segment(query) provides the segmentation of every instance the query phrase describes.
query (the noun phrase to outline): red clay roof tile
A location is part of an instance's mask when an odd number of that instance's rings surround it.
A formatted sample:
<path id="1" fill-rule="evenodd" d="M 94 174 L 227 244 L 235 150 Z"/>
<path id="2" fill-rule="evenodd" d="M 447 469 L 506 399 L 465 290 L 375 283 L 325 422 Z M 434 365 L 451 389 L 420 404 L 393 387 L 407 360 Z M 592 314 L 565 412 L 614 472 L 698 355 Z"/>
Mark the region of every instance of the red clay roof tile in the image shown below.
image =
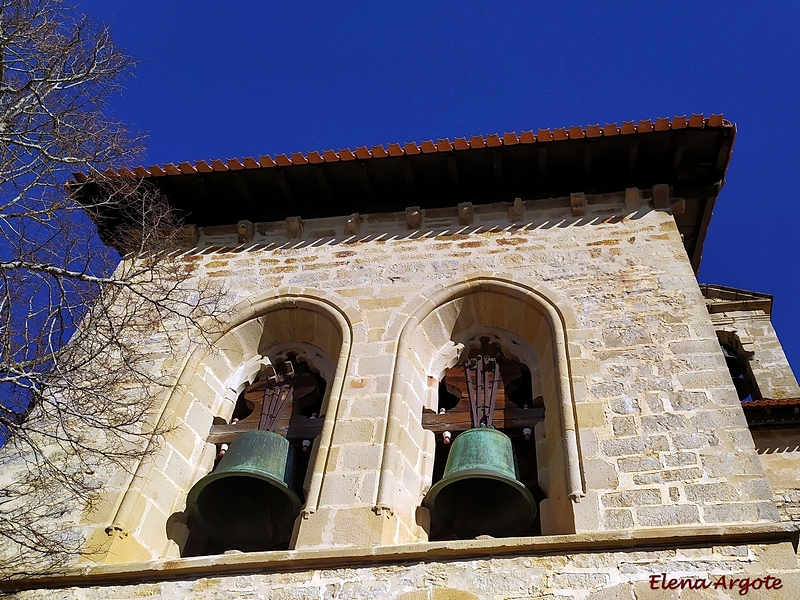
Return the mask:
<path id="1" fill-rule="evenodd" d="M 771 399 L 767 398 L 765 399 L 741 402 L 744 408 L 751 407 L 765 407 L 788 406 L 800 406 L 800 398 Z"/>
<path id="2" fill-rule="evenodd" d="M 265 168 L 269 168 L 277 166 L 275 162 L 270 155 L 264 155 L 259 157 L 259 163 Z"/>
<path id="3" fill-rule="evenodd" d="M 502 145 L 502 142 L 498 134 L 491 134 L 486 136 L 486 147 L 498 147 Z"/>
<path id="4" fill-rule="evenodd" d="M 603 136 L 603 132 L 599 124 L 596 124 L 587 126 L 586 131 L 586 138 L 592 138 Z"/>
<path id="5" fill-rule="evenodd" d="M 394 157 L 403 156 L 403 150 L 399 143 L 392 143 L 388 145 L 388 152 L 389 156 Z"/>
<path id="6" fill-rule="evenodd" d="M 536 142 L 536 137 L 533 132 L 533 130 L 529 130 L 527 131 L 522 131 L 519 137 L 520 143 L 527 144 Z"/>
<path id="7" fill-rule="evenodd" d="M 664 131 L 670 129 L 670 122 L 669 118 L 664 117 L 660 117 L 656 119 L 655 128 L 656 131 Z"/>
<path id="8" fill-rule="evenodd" d="M 209 163 L 203 160 L 197 161 L 193 166 L 188 162 L 182 162 L 177 167 L 171 163 L 162 166 L 154 165 L 149 168 L 137 167 L 131 172 L 127 171 L 125 176 L 152 177 L 220 171 L 265 168 L 344 161 L 376 159 L 408 155 L 440 153 L 498 146 L 576 139 L 638 134 L 687 128 L 718 128 L 732 125 L 719 114 L 713 114 L 706 118 L 701 114 L 692 114 L 688 120 L 684 114 L 672 118 L 660 117 L 655 120 L 626 121 L 621 124 L 611 123 L 604 125 L 572 126 L 568 128 L 543 129 L 523 131 L 518 135 L 514 132 L 481 136 L 460 137 L 451 139 L 426 140 L 420 143 L 410 142 L 403 144 L 393 143 L 386 146 L 360 146 L 353 152 L 349 149 L 342 149 L 338 153 L 333 150 L 290 153 L 277 155 L 274 159 L 268 155 L 262 156 L 257 160 L 251 157 L 240 160 L 235 158 L 224 162 L 218 159 Z"/>
<path id="9" fill-rule="evenodd" d="M 308 161 L 304 155 L 300 152 L 291 153 L 291 160 L 292 164 L 308 164 Z"/>
<path id="10" fill-rule="evenodd" d="M 414 142 L 409 142 L 404 144 L 404 150 L 406 155 L 416 155 L 421 153 L 420 149 L 418 145 Z"/>
<path id="11" fill-rule="evenodd" d="M 473 149 L 486 147 L 486 142 L 482 136 L 471 136 L 469 140 L 469 146 Z"/>

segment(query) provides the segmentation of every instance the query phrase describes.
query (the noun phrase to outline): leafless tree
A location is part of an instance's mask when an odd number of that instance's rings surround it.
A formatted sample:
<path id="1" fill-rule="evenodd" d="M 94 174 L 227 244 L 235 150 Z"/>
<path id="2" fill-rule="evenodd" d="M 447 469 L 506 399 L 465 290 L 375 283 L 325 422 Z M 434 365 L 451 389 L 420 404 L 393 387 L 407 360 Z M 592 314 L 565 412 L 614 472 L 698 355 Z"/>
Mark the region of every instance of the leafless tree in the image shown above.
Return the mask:
<path id="1" fill-rule="evenodd" d="M 220 295 L 194 281 L 190 260 L 176 251 L 180 235 L 179 224 L 165 200 L 138 180 L 106 169 L 128 165 L 140 157 L 142 140 L 107 115 L 107 104 L 133 66 L 133 61 L 114 45 L 107 28 L 95 25 L 58 0 L 0 0 L 0 445 L 0 541 L 0 569 L 11 575 L 25 574 L 35 565 L 48 570 L 82 552 L 82 540 L 65 520 L 76 510 L 90 510 L 102 487 L 101 465 L 130 469 L 156 442 L 161 426 L 152 414 L 166 384 L 145 353 L 148 344 L 161 346 L 166 353 L 181 328 L 206 332 Z M 103 242 L 99 238 L 95 222 L 103 229 Z M 78 184 L 71 174 L 84 173 Z M 126 254 L 122 262 L 114 247 Z"/>

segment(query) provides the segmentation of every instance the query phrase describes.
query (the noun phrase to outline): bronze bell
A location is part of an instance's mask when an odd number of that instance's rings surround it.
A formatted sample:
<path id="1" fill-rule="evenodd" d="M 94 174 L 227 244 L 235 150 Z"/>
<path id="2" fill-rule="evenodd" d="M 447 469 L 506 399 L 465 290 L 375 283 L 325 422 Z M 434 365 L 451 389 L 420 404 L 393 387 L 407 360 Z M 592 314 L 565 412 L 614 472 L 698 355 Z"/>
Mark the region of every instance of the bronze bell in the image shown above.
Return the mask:
<path id="1" fill-rule="evenodd" d="M 293 489 L 294 450 L 287 439 L 270 431 L 256 430 L 244 433 L 231 442 L 228 450 L 214 471 L 196 483 L 188 493 L 187 504 L 191 524 L 201 528 L 206 534 L 231 548 L 246 551 L 267 550 L 288 543 L 302 502 Z"/>
<path id="2" fill-rule="evenodd" d="M 503 433 L 493 428 L 479 427 L 465 431 L 456 438 L 451 447 L 442 479 L 433 486 L 425 497 L 423 505 L 431 510 L 431 524 L 459 538 L 467 539 L 482 535 L 501 537 L 521 535 L 533 522 L 537 509 L 533 494 L 519 481 L 511 439 Z"/>

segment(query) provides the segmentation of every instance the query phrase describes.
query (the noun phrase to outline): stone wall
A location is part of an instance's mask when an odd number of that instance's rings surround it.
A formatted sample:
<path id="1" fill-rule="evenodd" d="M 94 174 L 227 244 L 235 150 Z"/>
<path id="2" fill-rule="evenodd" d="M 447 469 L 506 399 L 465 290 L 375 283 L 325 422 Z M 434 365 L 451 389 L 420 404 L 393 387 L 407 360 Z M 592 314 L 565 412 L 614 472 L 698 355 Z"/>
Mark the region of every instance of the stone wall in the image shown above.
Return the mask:
<path id="1" fill-rule="evenodd" d="M 711 315 L 712 322 L 722 341 L 731 338 L 741 345 L 762 397 L 774 399 L 793 398 L 800 397 L 800 388 L 786 357 L 768 314 L 760 310 L 720 312 Z"/>
<path id="2" fill-rule="evenodd" d="M 83 521 L 93 562 L 109 564 L 169 559 L 173 569 L 194 559 L 179 559 L 188 533 L 184 511 L 187 491 L 213 466 L 214 446 L 204 442 L 214 419 L 230 420 L 234 400 L 272 349 L 300 343 L 330 369 L 322 433 L 315 442 L 304 508 L 296 524 L 293 549 L 316 552 L 427 543 L 427 522 L 421 503 L 432 479 L 434 434 L 420 427 L 422 412 L 436 409 L 438 380 L 476 334 L 491 333 L 536 376 L 534 386 L 544 395 L 545 419 L 535 430 L 540 485 L 549 496 L 541 505 L 543 533 L 554 535 L 605 533 L 623 539 L 633 531 L 690 531 L 710 526 L 779 524 L 780 519 L 701 294 L 671 213 L 653 210 L 646 195 L 588 196 L 578 212 L 570 198 L 475 207 L 467 222 L 456 208 L 424 211 L 418 229 L 408 214 L 362 215 L 297 223 L 254 224 L 250 241 L 239 246 L 236 226 L 200 230 L 198 247 L 181 258 L 196 265 L 200 278 L 217 281 L 228 290 L 229 322 L 212 350 L 190 345 L 185 355 L 158 364 L 177 381 L 162 410 L 174 428 L 153 460 L 140 466 L 131 480 L 122 475 L 110 485 L 102 509 Z M 136 597 L 148 595 L 213 597 L 233 588 L 240 597 L 359 597 L 408 594 L 407 598 L 539 597 L 570 592 L 577 598 L 671 597 L 645 588 L 652 573 L 732 573 L 773 568 L 758 557 L 773 550 L 743 547 L 576 554 L 543 549 L 556 556 L 409 564 L 371 569 L 310 570 L 298 573 L 216 578 L 196 574 L 188 581 L 64 592 L 65 597 Z M 794 551 L 779 550 L 792 557 L 774 568 L 795 569 Z"/>
<path id="3" fill-rule="evenodd" d="M 214 448 L 202 442 L 214 417 L 229 419 L 233 399 L 249 375 L 241 371 L 273 343 L 304 342 L 324 348 L 337 369 L 311 479 L 310 501 L 299 524 L 295 547 L 352 546 L 415 542 L 427 539 L 424 510 L 419 508 L 431 478 L 433 435 L 420 427 L 421 411 L 434 409 L 438 379 L 466 335 L 485 329 L 515 336 L 528 350 L 520 351 L 545 392 L 546 419 L 536 436 L 547 460 L 540 470 L 540 483 L 548 493 L 550 532 L 624 530 L 641 527 L 775 521 L 779 519 L 693 273 L 671 214 L 650 209 L 645 199 L 632 213 L 623 194 L 587 198 L 584 216 L 574 217 L 569 198 L 523 204 L 522 221 L 510 222 L 508 204 L 475 207 L 473 224 L 463 225 L 455 208 L 425 211 L 420 229 L 410 229 L 404 213 L 308 221 L 301 240 L 287 240 L 286 224 L 256 224 L 250 245 L 236 247 L 236 228 L 202 230 L 198 250 L 187 255 L 203 277 L 218 280 L 231 291 L 231 328 L 209 353 L 194 352 L 180 367 L 178 384 L 164 411 L 181 426 L 166 441 L 161 457 L 139 474 L 106 522 L 115 524 L 121 538 L 102 560 L 112 562 L 180 555 L 185 492 L 210 469 Z"/>
<path id="4" fill-rule="evenodd" d="M 752 432 L 757 450 L 768 480 L 773 491 L 773 497 L 783 522 L 800 522 L 800 431 L 796 428 L 774 428 L 772 429 L 759 429 Z"/>
<path id="5" fill-rule="evenodd" d="M 117 583 L 92 586 L 90 577 L 56 590 L 31 590 L 18 593 L 18 600 L 52 599 L 115 600 L 159 597 L 163 598 L 305 600 L 385 598 L 404 600 L 470 600 L 499 599 L 552 600 L 571 597 L 577 600 L 633 600 L 750 598 L 776 600 L 794 600 L 800 587 L 793 546 L 788 543 L 770 544 L 726 544 L 684 548 L 593 551 L 579 550 L 544 556 L 525 553 L 509 556 L 474 558 L 459 557 L 459 548 L 452 549 L 447 560 L 413 560 L 377 566 L 359 566 L 340 568 L 320 566 L 280 573 L 265 568 L 256 573 L 222 575 L 214 572 L 212 560 L 202 567 L 197 560 L 195 574 L 168 581 Z M 232 563 L 236 557 L 225 556 L 217 562 Z"/>

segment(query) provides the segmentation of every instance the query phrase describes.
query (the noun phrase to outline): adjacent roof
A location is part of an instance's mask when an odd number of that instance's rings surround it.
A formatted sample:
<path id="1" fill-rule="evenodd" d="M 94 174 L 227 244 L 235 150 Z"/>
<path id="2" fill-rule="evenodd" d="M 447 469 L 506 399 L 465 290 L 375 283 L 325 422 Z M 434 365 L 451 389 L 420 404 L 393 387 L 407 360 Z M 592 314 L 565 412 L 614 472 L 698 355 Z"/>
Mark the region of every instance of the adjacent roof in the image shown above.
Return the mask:
<path id="1" fill-rule="evenodd" d="M 700 284 L 700 289 L 707 301 L 707 308 L 710 314 L 725 312 L 763 310 L 767 315 L 771 315 L 773 300 L 773 295 L 714 284 Z"/>
<path id="2" fill-rule="evenodd" d="M 800 426 L 800 398 L 785 398 L 783 399 L 766 399 L 741 402 L 749 427 L 754 429 L 790 427 Z"/>
<path id="3" fill-rule="evenodd" d="M 699 254 L 713 203 L 726 172 L 736 128 L 720 115 L 695 115 L 615 124 L 580 126 L 407 143 L 277 155 L 174 163 L 114 171 L 120 177 L 140 177 L 155 184 L 182 214 L 185 222 L 201 226 L 230 224 L 244 219 L 256 222 L 281 220 L 293 215 L 308 218 L 364 213 L 402 211 L 406 206 L 443 207 L 467 201 L 481 203 L 567 196 L 575 191 L 590 194 L 617 192 L 633 186 L 646 190 L 658 184 L 670 184 L 674 196 L 688 199 L 685 213 L 676 218 L 695 268 L 699 263 Z M 92 185 L 79 174 L 76 181 L 87 184 L 78 195 L 92 195 Z"/>

